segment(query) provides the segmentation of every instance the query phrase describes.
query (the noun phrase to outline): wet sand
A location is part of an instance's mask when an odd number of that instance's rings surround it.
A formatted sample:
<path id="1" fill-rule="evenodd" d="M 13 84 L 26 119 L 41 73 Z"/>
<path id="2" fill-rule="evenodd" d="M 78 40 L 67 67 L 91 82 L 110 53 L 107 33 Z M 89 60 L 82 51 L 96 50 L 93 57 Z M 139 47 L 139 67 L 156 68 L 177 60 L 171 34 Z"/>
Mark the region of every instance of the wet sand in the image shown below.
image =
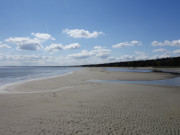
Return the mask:
<path id="1" fill-rule="evenodd" d="M 154 135 L 176 135 L 180 134 L 180 91 L 179 87 L 171 86 L 146 85 L 140 84 L 119 84 L 109 83 L 89 82 L 88 80 L 94 79 L 95 80 L 124 80 L 128 81 L 137 80 L 157 80 L 174 77 L 174 75 L 163 73 L 147 73 L 125 72 L 121 72 L 105 71 L 99 68 L 87 68 L 81 71 L 77 71 L 72 74 L 60 77 L 39 80 L 31 81 L 10 86 L 3 89 L 10 93 L 0 93 L 0 135 L 59 135 L 63 134 L 72 135 L 76 134 L 79 135 L 91 134 L 104 135 L 109 134 L 116 135 L 147 135 L 145 134 Z"/>

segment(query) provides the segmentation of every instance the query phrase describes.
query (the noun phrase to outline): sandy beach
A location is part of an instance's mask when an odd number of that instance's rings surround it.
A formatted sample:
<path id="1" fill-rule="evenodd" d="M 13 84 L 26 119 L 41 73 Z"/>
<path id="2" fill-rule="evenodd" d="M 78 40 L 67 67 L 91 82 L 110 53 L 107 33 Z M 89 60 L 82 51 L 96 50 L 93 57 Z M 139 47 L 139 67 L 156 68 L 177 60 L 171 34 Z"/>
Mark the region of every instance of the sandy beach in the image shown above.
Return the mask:
<path id="1" fill-rule="evenodd" d="M 97 82 L 91 82 L 87 80 L 123 80 L 127 81 L 146 80 L 160 80 L 174 77 L 175 75 L 164 73 L 157 73 L 151 72 L 147 73 L 129 72 L 106 71 L 100 68 L 84 68 L 83 70 L 74 72 L 74 73 L 64 76 L 38 80 L 30 81 L 13 85 L 3 88 L 3 91 L 7 91 L 9 93 L 0 93 L 0 135 L 180 135 L 180 88 L 177 86 L 164 86 L 156 85 L 134 84 L 103 83 Z"/>

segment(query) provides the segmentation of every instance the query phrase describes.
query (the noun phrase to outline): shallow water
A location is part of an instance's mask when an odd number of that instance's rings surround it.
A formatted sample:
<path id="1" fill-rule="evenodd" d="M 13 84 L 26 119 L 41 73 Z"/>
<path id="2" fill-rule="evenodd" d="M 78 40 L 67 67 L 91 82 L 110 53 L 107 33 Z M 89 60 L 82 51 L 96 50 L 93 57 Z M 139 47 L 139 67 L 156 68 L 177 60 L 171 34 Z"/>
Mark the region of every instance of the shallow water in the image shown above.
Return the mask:
<path id="1" fill-rule="evenodd" d="M 175 78 L 160 80 L 146 81 L 128 81 L 114 80 L 89 80 L 92 82 L 96 82 L 111 83 L 120 83 L 135 84 L 146 84 L 157 85 L 161 85 L 176 86 L 180 86 L 180 77 L 175 77 Z"/>
<path id="2" fill-rule="evenodd" d="M 9 66 L 7 67 L 0 67 L 0 86 L 12 83 L 14 83 L 28 80 L 44 78 L 56 76 L 67 74 L 73 71 L 78 70 L 81 68 L 71 67 L 48 67 L 44 66 L 40 67 L 31 67 L 19 66 L 17 67 Z"/>
<path id="3" fill-rule="evenodd" d="M 176 70 L 172 70 L 171 68 L 165 68 L 167 69 L 163 68 L 159 68 L 147 69 L 133 68 L 115 68 L 111 67 L 113 68 L 105 68 L 106 71 L 112 71 L 127 72 L 145 72 L 143 73 L 152 72 L 161 72 L 173 74 L 180 75 L 180 69 L 177 68 Z"/>
<path id="4" fill-rule="evenodd" d="M 151 72 L 154 70 L 150 69 L 143 69 L 129 68 L 106 68 L 106 71 L 113 71 L 126 72 Z"/>

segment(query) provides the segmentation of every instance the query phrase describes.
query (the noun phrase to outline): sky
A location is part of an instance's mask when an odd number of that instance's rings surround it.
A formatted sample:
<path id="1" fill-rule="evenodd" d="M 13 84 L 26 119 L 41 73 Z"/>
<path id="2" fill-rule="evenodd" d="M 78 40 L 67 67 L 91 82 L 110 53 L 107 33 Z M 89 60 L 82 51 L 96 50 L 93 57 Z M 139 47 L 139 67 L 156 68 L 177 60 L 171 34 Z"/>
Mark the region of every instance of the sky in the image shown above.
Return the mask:
<path id="1" fill-rule="evenodd" d="M 180 56 L 180 1 L 178 0 L 0 0 L 0 66 L 60 66 L 75 65 L 90 64 L 114 62 L 153 59 Z"/>

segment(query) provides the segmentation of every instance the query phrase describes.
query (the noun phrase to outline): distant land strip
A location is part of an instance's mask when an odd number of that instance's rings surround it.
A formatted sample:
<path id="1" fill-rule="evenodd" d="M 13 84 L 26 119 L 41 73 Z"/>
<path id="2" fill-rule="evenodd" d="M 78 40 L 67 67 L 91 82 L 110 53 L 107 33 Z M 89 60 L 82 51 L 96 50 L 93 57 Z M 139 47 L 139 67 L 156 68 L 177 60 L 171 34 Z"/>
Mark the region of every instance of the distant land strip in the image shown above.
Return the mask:
<path id="1" fill-rule="evenodd" d="M 180 57 L 173 57 L 169 58 L 164 58 L 158 59 L 144 60 L 132 61 L 116 62 L 110 63 L 96 64 L 82 65 L 82 67 L 180 67 Z"/>

